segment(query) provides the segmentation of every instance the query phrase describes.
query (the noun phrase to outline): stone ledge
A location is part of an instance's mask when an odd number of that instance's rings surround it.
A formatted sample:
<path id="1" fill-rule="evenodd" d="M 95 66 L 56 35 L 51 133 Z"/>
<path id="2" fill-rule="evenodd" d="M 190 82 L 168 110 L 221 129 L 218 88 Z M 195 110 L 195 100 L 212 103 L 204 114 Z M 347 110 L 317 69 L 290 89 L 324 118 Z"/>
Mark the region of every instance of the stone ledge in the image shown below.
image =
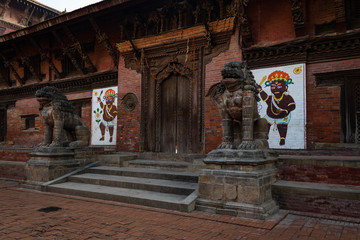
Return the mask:
<path id="1" fill-rule="evenodd" d="M 360 168 L 360 156 L 307 156 L 301 155 L 303 156 L 285 155 L 280 155 L 279 160 L 285 165 L 309 166 L 335 167 L 343 167 L 356 168 Z"/>
<path id="2" fill-rule="evenodd" d="M 275 192 L 279 193 L 283 192 L 287 194 L 292 194 L 307 195 L 319 197 L 327 197 L 343 199 L 352 200 L 360 200 L 360 186 L 348 185 L 333 184 L 319 183 L 301 182 L 287 181 L 279 180 L 272 185 L 272 189 L 273 193 Z"/>

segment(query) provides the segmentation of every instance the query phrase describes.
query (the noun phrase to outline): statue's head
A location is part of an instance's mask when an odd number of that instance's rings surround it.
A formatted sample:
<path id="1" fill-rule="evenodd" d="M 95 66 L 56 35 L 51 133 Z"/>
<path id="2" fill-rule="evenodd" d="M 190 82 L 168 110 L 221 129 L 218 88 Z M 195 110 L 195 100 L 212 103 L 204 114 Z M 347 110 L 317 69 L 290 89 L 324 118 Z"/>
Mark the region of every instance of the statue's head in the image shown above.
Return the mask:
<path id="1" fill-rule="evenodd" d="M 40 111 L 43 107 L 47 106 L 52 105 L 59 109 L 61 109 L 64 111 L 72 112 L 73 110 L 72 106 L 69 102 L 66 96 L 61 92 L 60 92 L 58 88 L 50 86 L 46 86 L 36 91 L 35 95 L 37 99 L 37 100 L 40 104 Z"/>
<path id="2" fill-rule="evenodd" d="M 222 82 L 225 86 L 227 90 L 232 92 L 241 88 L 244 86 L 244 82 L 245 76 L 244 71 L 243 71 L 246 64 L 246 62 L 240 62 L 234 61 L 225 64 L 224 68 L 221 72 L 223 77 Z"/>
<path id="3" fill-rule="evenodd" d="M 46 86 L 36 91 L 35 95 L 40 104 L 44 104 L 53 101 L 54 99 L 63 100 L 67 100 L 67 98 L 55 87 L 50 86 Z"/>

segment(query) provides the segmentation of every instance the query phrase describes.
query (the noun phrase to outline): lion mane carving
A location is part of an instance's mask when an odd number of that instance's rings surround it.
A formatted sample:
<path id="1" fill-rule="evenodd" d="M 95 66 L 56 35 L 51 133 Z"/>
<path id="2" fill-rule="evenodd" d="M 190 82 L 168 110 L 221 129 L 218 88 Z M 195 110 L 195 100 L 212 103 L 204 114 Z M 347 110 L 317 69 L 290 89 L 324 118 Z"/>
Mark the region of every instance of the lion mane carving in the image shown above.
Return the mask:
<path id="1" fill-rule="evenodd" d="M 45 135 L 45 140 L 36 147 L 41 148 L 57 148 L 68 147 L 72 148 L 88 146 L 90 133 L 88 128 L 79 116 L 75 114 L 72 106 L 66 97 L 56 88 L 51 86 L 47 86 L 37 90 L 35 95 L 40 105 L 40 110 L 44 125 Z M 64 138 L 66 133 L 67 141 Z"/>
<path id="2" fill-rule="evenodd" d="M 252 73 L 249 69 L 246 60 L 242 62 L 232 62 L 226 63 L 224 68 L 221 73 L 223 78 L 220 82 L 211 86 L 207 94 L 218 108 L 221 115 L 223 135 L 221 144 L 218 147 L 218 149 L 241 149 L 245 150 L 258 149 L 268 149 L 268 138 L 267 123 L 264 118 L 260 118 L 257 107 L 258 93 L 257 86 Z"/>

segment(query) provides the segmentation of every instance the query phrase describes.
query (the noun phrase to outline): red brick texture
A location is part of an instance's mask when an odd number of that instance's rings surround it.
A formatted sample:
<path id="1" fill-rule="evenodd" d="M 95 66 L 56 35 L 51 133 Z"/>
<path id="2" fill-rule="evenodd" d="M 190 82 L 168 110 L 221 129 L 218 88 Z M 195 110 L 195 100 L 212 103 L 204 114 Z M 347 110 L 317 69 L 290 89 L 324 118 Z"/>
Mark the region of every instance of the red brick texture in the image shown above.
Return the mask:
<path id="1" fill-rule="evenodd" d="M 211 62 L 206 65 L 205 84 L 205 94 L 212 85 L 222 80 L 221 71 L 224 67 L 224 64 L 231 61 L 242 61 L 242 55 L 241 50 L 239 44 L 239 34 L 237 30 L 236 32 L 231 38 L 230 44 L 228 50 L 220 54 L 212 59 Z M 221 143 L 222 135 L 221 119 L 219 114 L 218 109 L 211 101 L 209 97 L 206 97 L 205 102 L 205 151 L 206 153 L 217 148 L 217 146 Z"/>
<path id="2" fill-rule="evenodd" d="M 346 70 L 357 69 L 360 64 L 360 59 L 353 59 L 351 60 L 346 60 L 333 62 L 309 64 L 307 66 L 307 82 L 306 86 L 307 90 L 306 102 L 307 106 L 307 147 L 311 149 L 315 142 L 332 143 L 339 143 L 341 139 L 341 127 L 340 104 L 340 87 L 316 87 L 314 73 L 321 73 Z"/>
<path id="3" fill-rule="evenodd" d="M 129 113 L 125 111 L 124 107 L 121 104 L 121 99 L 119 102 L 118 108 L 117 137 L 117 144 L 116 149 L 122 151 L 139 151 L 140 141 L 140 126 L 141 108 L 140 104 L 141 98 L 141 75 L 135 71 L 125 67 L 125 61 L 123 57 L 120 57 L 119 62 L 118 87 L 118 93 L 119 99 L 123 97 L 126 93 L 134 93 L 138 97 L 139 103 L 133 111 Z"/>
<path id="4" fill-rule="evenodd" d="M 342 199 L 327 197 L 319 197 L 304 195 L 287 193 L 283 193 L 280 195 L 276 195 L 275 198 L 279 205 L 283 209 L 292 210 L 304 212 L 309 212 L 326 214 L 333 215 L 351 217 L 358 218 L 359 214 L 360 205 L 360 201 L 356 200 L 350 200 Z"/>
<path id="5" fill-rule="evenodd" d="M 360 168 L 337 167 L 323 166 L 299 166 L 293 165 L 289 166 L 281 165 L 279 167 L 280 174 L 280 178 L 283 180 L 293 181 L 308 182 L 326 183 L 333 184 L 356 185 L 360 186 Z"/>
<path id="6" fill-rule="evenodd" d="M 17 152 L 10 151 L 8 152 L 0 152 L 0 161 L 14 161 L 25 162 L 30 159 L 29 153 Z"/>

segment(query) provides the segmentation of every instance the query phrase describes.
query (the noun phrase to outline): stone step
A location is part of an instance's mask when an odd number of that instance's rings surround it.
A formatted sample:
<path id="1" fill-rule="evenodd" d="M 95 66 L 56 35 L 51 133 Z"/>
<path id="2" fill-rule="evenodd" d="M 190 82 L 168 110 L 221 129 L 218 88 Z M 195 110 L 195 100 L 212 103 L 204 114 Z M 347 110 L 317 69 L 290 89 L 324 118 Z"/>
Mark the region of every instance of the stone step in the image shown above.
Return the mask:
<path id="1" fill-rule="evenodd" d="M 162 193 L 144 190 L 132 189 L 97 185 L 72 182 L 66 182 L 64 183 L 56 184 L 48 186 L 48 191 L 64 194 L 93 198 L 121 202 L 126 203 L 173 210 L 187 212 L 194 210 L 197 193 L 196 191 L 189 195 L 183 195 L 166 193 Z"/>
<path id="2" fill-rule="evenodd" d="M 69 177 L 69 181 L 73 182 L 91 184 L 123 188 L 127 188 L 151 191 L 165 193 L 170 193 L 184 195 L 188 195 L 195 191 L 197 187 L 197 183 L 184 182 L 167 180 L 134 177 L 124 176 L 110 175 L 87 173 L 81 174 Z"/>
<path id="3" fill-rule="evenodd" d="M 127 176 L 145 178 L 161 179 L 168 180 L 180 181 L 198 183 L 198 174 L 193 172 L 187 171 L 171 171 L 164 169 L 144 168 L 136 167 L 138 168 L 124 167 L 97 166 L 99 167 L 94 167 L 87 170 L 88 173 L 105 174 L 123 176 Z"/>
<path id="4" fill-rule="evenodd" d="M 360 216 L 360 186 L 351 185 L 333 184 L 324 183 L 304 182 L 289 181 L 279 180 L 272 185 L 272 193 L 274 198 L 278 203 L 281 208 L 289 210 L 303 211 L 345 216 L 356 217 Z"/>
<path id="5" fill-rule="evenodd" d="M 133 160 L 137 158 L 137 156 L 136 154 L 126 153 L 118 153 L 114 154 L 102 155 L 98 157 L 98 161 L 102 164 L 100 165 L 109 166 L 124 166 L 124 162 L 131 160 Z"/>
<path id="6" fill-rule="evenodd" d="M 173 161 L 153 160 L 148 160 L 136 159 L 138 160 L 134 160 L 128 161 L 129 166 L 134 167 L 150 168 L 165 169 L 172 169 L 191 170 L 193 165 L 193 164 L 189 162 L 179 161 Z"/>

